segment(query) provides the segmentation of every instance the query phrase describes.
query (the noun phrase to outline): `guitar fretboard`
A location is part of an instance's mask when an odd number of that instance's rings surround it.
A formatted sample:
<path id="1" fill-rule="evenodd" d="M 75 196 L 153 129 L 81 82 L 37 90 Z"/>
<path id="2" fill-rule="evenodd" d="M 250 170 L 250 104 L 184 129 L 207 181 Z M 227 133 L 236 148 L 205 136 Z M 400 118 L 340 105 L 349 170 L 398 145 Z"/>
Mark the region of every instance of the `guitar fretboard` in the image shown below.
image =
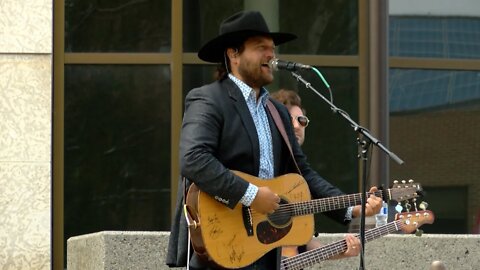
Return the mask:
<path id="1" fill-rule="evenodd" d="M 313 250 L 308 251 L 300 254 L 293 257 L 284 259 L 281 261 L 280 268 L 282 270 L 297 270 L 314 265 L 314 264 L 328 259 L 334 256 L 342 253 L 347 250 L 347 244 L 345 240 L 340 240 Z M 396 220 L 398 221 L 391 222 L 377 228 L 372 229 L 365 232 L 365 241 L 367 242 L 381 237 L 386 235 L 400 230 L 401 226 L 401 220 Z M 357 239 L 359 236 L 357 234 Z"/>
<path id="2" fill-rule="evenodd" d="M 362 193 L 358 193 L 354 194 L 340 196 L 317 199 L 309 201 L 302 202 L 298 202 L 280 206 L 280 209 L 285 208 L 290 208 L 293 216 L 298 216 L 311 214 L 325 212 L 349 207 L 362 204 Z M 373 194 L 378 197 L 383 197 L 382 191 L 378 191 L 373 193 L 367 192 L 367 198 Z"/>

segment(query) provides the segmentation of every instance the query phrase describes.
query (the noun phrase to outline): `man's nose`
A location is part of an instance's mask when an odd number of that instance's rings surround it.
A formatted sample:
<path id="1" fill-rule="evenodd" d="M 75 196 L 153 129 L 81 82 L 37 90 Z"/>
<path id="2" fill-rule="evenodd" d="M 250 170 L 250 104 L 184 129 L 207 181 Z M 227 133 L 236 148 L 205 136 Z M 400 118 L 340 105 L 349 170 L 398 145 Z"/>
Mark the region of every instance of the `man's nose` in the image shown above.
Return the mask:
<path id="1" fill-rule="evenodd" d="M 300 126 L 301 125 L 297 122 L 299 121 L 293 120 L 292 123 L 294 128 L 299 128 Z"/>
<path id="2" fill-rule="evenodd" d="M 265 52 L 268 58 L 271 59 L 275 58 L 275 53 L 274 49 L 269 49 L 265 50 Z"/>

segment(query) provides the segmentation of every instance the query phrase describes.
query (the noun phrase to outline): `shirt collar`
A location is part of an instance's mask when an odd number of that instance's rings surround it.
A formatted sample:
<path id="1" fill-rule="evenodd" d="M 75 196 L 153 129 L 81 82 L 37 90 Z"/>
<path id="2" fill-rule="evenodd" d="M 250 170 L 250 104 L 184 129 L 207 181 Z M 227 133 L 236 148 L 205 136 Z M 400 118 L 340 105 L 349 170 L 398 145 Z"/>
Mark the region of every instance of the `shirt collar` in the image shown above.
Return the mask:
<path id="1" fill-rule="evenodd" d="M 256 94 L 255 90 L 239 79 L 230 73 L 228 75 L 231 80 L 238 86 L 241 91 L 243 96 L 246 101 L 250 98 L 252 98 L 254 102 L 255 100 L 256 102 Z M 262 87 L 260 90 L 259 102 L 263 105 L 265 105 L 266 99 L 267 98 L 269 94 L 265 87 Z"/>

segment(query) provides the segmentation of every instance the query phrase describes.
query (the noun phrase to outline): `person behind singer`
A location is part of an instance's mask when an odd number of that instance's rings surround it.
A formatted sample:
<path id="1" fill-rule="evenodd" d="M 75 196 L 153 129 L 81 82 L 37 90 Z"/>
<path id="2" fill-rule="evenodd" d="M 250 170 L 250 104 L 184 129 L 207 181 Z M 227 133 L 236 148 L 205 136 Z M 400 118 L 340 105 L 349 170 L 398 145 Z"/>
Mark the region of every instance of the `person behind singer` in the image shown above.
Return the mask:
<path id="1" fill-rule="evenodd" d="M 285 89 L 281 89 L 270 94 L 270 97 L 285 105 L 289 112 L 291 117 L 292 124 L 297 141 L 300 146 L 302 146 L 305 140 L 305 131 L 310 121 L 306 114 L 306 110 L 302 106 L 300 97 L 296 91 Z M 297 247 L 289 246 L 282 250 L 282 254 L 289 256 L 294 255 L 297 251 L 299 253 L 321 247 L 321 243 L 313 238 L 304 246 Z M 354 206 L 356 207 L 351 207 L 347 210 L 352 212 L 352 217 L 358 217 L 361 212 L 361 206 Z M 350 256 L 354 256 L 357 254 L 342 254 L 330 259 L 338 259 Z M 360 245 L 359 239 L 354 237 L 354 241 L 355 245 Z M 381 198 L 376 198 L 376 199 L 380 205 L 382 202 Z M 369 212 L 370 216 L 377 212 Z M 347 237 L 352 237 L 351 235 L 347 235 Z M 373 188 L 369 191 L 375 190 Z"/>
<path id="2" fill-rule="evenodd" d="M 186 97 L 180 144 L 180 163 L 182 176 L 194 183 L 203 191 L 228 207 L 233 209 L 239 203 L 249 207 L 254 211 L 264 214 L 272 213 L 279 208 L 280 197 L 265 186 L 256 186 L 234 174 L 231 170 L 237 170 L 264 179 L 268 179 L 290 172 L 298 172 L 287 147 L 266 105 L 269 99 L 268 92 L 264 87 L 273 81 L 273 74 L 268 64 L 275 56 L 275 46 L 296 39 L 295 35 L 288 33 L 270 32 L 262 15 L 255 11 L 242 11 L 227 18 L 220 25 L 219 35 L 205 44 L 198 52 L 199 58 L 207 62 L 223 64 L 227 72 L 222 78 L 210 84 L 191 90 Z M 344 193 L 332 185 L 311 169 L 301 149 L 296 140 L 287 109 L 277 101 L 272 101 L 285 127 L 295 160 L 301 173 L 305 179 L 314 198 L 343 195 Z M 181 211 L 181 199 L 179 199 L 170 235 L 167 264 L 172 267 L 185 265 L 187 256 L 186 227 Z M 240 269 L 275 269 L 280 259 L 279 249 L 269 252 L 250 265 Z M 193 253 L 189 265 L 190 269 L 215 269 Z M 330 217 L 344 224 L 349 222 L 346 209 L 328 212 Z M 347 238 L 347 253 L 358 253 L 359 248 L 352 239 Z M 367 211 L 376 212 L 380 209 L 375 200 L 366 203 Z M 184 194 L 179 191 L 179 198 Z"/>

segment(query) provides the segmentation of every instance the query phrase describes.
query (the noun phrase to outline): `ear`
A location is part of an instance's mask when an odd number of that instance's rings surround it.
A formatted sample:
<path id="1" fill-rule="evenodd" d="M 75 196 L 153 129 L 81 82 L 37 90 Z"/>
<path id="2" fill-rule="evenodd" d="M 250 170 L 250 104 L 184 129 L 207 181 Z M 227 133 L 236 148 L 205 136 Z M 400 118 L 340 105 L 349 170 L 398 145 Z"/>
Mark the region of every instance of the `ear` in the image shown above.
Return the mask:
<path id="1" fill-rule="evenodd" d="M 236 58 L 238 55 L 238 49 L 236 48 L 228 48 L 227 51 L 227 56 L 231 59 Z"/>

